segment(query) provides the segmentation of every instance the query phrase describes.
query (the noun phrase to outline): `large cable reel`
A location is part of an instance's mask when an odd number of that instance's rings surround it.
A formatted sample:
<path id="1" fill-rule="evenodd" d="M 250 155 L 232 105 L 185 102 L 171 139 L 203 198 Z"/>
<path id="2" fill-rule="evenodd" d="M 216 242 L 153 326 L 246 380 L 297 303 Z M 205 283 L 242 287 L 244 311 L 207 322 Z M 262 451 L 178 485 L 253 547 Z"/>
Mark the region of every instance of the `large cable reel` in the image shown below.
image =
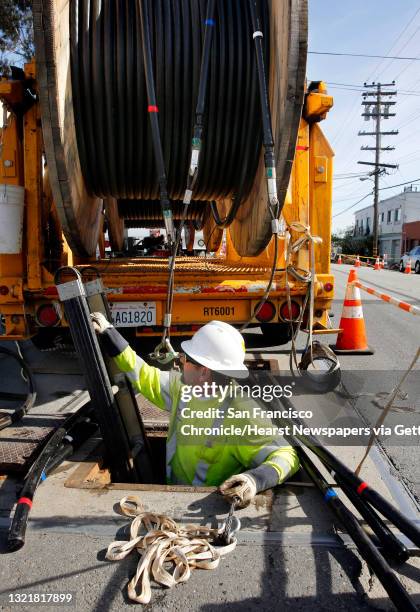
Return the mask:
<path id="1" fill-rule="evenodd" d="M 37 68 L 45 151 L 54 198 L 67 240 L 76 254 L 86 256 L 95 252 L 101 227 L 103 200 L 111 203 L 112 214 L 107 214 L 108 227 L 116 243 L 121 242 L 123 224 L 139 227 L 162 224 L 158 201 L 157 180 L 151 148 L 141 49 L 141 32 L 137 0 L 33 0 Z M 250 21 L 245 2 L 235 0 L 227 3 L 217 0 L 212 53 L 200 170 L 191 205 L 191 221 L 204 228 L 210 248 L 214 250 L 222 236 L 210 211 L 210 202 L 215 202 L 221 217 L 231 208 L 234 198 L 241 194 L 238 210 L 229 229 L 234 246 L 240 255 L 253 256 L 261 252 L 271 239 L 271 220 L 268 212 L 261 137 L 259 100 Z M 207 0 L 173 0 L 169 2 L 148 0 L 159 117 L 159 125 L 168 179 L 168 191 L 175 215 L 180 206 L 187 176 L 204 31 Z M 255 0 L 263 28 L 277 164 L 277 180 L 280 203 L 284 200 L 290 176 L 303 100 L 307 45 L 307 0 Z"/>

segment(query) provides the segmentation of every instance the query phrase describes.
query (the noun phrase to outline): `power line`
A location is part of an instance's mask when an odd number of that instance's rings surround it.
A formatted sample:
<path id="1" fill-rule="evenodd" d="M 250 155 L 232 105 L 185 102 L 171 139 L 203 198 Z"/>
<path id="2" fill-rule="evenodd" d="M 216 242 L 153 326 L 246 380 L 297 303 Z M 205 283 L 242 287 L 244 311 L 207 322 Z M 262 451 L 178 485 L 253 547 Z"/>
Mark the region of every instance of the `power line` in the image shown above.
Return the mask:
<path id="1" fill-rule="evenodd" d="M 389 189 L 405 185 L 418 182 L 420 181 L 420 178 L 418 178 L 413 180 L 404 182 L 399 184 L 391 185 L 393 186 L 383 187 L 378 190 L 382 190 Z"/>
<path id="2" fill-rule="evenodd" d="M 361 87 L 357 85 L 341 84 L 337 84 L 327 81 L 328 89 L 339 89 L 345 91 L 349 91 L 362 92 L 364 91 Z M 398 95 L 409 96 L 420 97 L 420 91 L 410 91 L 398 90 Z"/>
<path id="3" fill-rule="evenodd" d="M 343 214 L 356 206 L 368 197 L 372 195 L 372 192 L 369 192 L 369 193 L 362 197 L 362 198 L 352 205 L 344 210 L 332 216 L 334 218 Z"/>
<path id="4" fill-rule="evenodd" d="M 334 218 L 350 210 L 356 206 L 372 194 L 372 191 L 364 196 L 354 204 L 340 212 L 336 213 L 333 217 Z M 420 181 L 420 178 L 418 178 L 413 180 L 385 187 L 379 188 L 379 190 L 385 190 L 390 189 L 401 186 L 418 182 Z"/>
<path id="5" fill-rule="evenodd" d="M 343 122 L 341 127 L 334 135 L 331 144 L 336 147 L 341 140 L 345 132 L 345 125 L 351 123 L 354 119 L 357 112 L 358 105 L 358 101 L 354 100 L 352 105 L 349 107 L 348 120 L 347 122 Z M 417 8 L 412 16 L 407 22 L 395 40 L 388 49 L 385 59 L 388 59 L 390 54 L 404 35 L 407 30 L 415 20 L 420 11 L 420 7 Z M 366 81 L 370 81 L 379 70 L 384 61 L 383 57 L 379 62 L 375 63 L 375 68 L 370 73 Z M 346 168 L 350 165 L 348 162 Z"/>
<path id="6" fill-rule="evenodd" d="M 414 21 L 420 11 L 420 7 L 416 9 L 414 14 L 406 23 L 402 30 L 399 34 L 386 53 L 387 58 L 397 44 Z M 372 79 L 375 73 L 377 74 L 377 79 L 383 73 L 384 68 L 378 73 L 380 66 L 384 63 L 382 59 L 370 74 L 366 80 L 369 81 Z M 387 64 L 384 65 L 387 66 Z"/>
<path id="7" fill-rule="evenodd" d="M 414 30 L 414 31 L 408 39 L 403 45 L 403 46 L 398 49 L 397 53 L 401 53 L 407 46 L 409 43 L 414 37 L 419 30 L 420 26 Z M 387 69 L 387 68 L 391 66 L 393 62 L 392 58 L 391 61 L 386 64 L 382 70 L 378 75 L 378 79 Z M 408 66 L 413 62 L 410 62 L 407 66 L 407 67 L 403 68 L 402 72 L 404 72 Z M 416 15 L 420 11 L 416 10 Z M 398 76 L 401 74 L 400 72 Z"/>
<path id="8" fill-rule="evenodd" d="M 352 57 L 373 58 L 377 58 L 399 60 L 420 61 L 420 57 L 413 57 L 391 56 L 376 55 L 366 54 L 348 53 L 342 52 L 328 52 L 308 51 L 308 54 L 324 55 L 331 56 L 343 56 Z"/>

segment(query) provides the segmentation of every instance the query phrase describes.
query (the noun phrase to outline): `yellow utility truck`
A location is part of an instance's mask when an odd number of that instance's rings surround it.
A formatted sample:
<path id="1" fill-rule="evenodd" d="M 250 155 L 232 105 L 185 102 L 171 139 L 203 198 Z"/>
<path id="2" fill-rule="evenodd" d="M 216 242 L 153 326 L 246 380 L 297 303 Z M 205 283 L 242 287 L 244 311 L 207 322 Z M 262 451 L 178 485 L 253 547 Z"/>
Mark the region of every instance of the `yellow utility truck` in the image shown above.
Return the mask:
<path id="1" fill-rule="evenodd" d="M 262 0 L 258 3 L 266 62 L 266 74 L 272 121 L 281 230 L 273 235 L 267 193 L 252 29 L 247 12 L 236 3 L 218 3 L 214 20 L 206 20 L 202 3 L 179 0 L 167 4 L 162 15 L 157 2 L 149 19 L 157 104 L 152 106 L 146 90 L 142 45 L 146 32 L 133 3 L 40 2 L 33 1 L 36 54 L 34 60 L 0 81 L 0 98 L 5 111 L 0 140 L 0 338 L 14 340 L 32 337 L 45 328 L 59 331 L 66 323 L 53 278 L 58 267 L 72 265 L 89 274 L 93 265 L 102 278 L 117 326 L 134 328 L 137 335 L 159 335 L 162 331 L 168 287 L 168 256 L 129 256 L 124 250 L 124 231 L 131 227 L 164 227 L 149 121 L 151 113 L 157 114 L 167 175 L 168 200 L 176 227 L 180 220 L 187 176 L 206 27 L 214 26 L 202 136 L 200 169 L 185 224 L 192 230 L 203 229 L 207 252 L 205 257 L 191 257 L 180 251 L 176 257 L 171 328 L 172 335 L 189 334 L 211 319 L 220 319 L 241 327 L 247 321 L 260 326 L 273 345 L 288 341 L 291 321 L 302 319 L 302 327 L 307 329 L 310 300 L 305 300 L 310 284 L 313 291 L 313 332 L 329 333 L 328 311 L 334 294 L 334 280 L 330 272 L 330 249 L 333 153 L 319 125 L 333 104 L 323 81 L 308 84 L 305 79 L 307 44 L 307 7 L 304 1 Z M 256 309 L 269 286 L 269 294 L 261 309 Z M 105 252 L 105 239 L 112 247 Z"/>

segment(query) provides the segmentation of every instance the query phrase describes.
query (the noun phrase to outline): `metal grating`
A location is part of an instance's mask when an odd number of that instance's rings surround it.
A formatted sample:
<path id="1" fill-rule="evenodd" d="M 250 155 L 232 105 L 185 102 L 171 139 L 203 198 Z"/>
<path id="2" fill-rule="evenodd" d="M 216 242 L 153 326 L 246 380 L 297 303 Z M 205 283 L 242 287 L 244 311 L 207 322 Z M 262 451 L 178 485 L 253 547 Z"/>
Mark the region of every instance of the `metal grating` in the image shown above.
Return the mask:
<path id="1" fill-rule="evenodd" d="M 8 427 L 1 432 L 0 443 L 0 473 L 17 472 L 21 473 L 26 472 L 41 446 L 54 429 L 56 428 L 52 426 L 46 427 L 39 426 L 35 427 L 21 426 L 18 425 L 13 427 Z"/>
<path id="2" fill-rule="evenodd" d="M 180 257 L 176 259 L 176 268 L 177 274 L 189 274 L 200 273 L 212 275 L 215 274 L 242 274 L 246 275 L 253 274 L 265 275 L 270 273 L 270 266 L 257 266 L 249 264 L 239 263 L 228 263 L 223 259 L 196 257 Z M 105 260 L 95 263 L 95 267 L 100 271 L 102 275 L 126 273 L 168 273 L 168 258 L 154 257 L 145 257 L 140 259 L 121 259 L 116 261 L 110 260 Z M 78 266 L 82 271 L 84 266 Z"/>
<path id="3" fill-rule="evenodd" d="M 169 423 L 169 413 L 160 409 L 155 406 L 141 395 L 139 393 L 136 397 L 137 403 L 143 420 L 144 426 L 146 430 L 153 430 L 157 429 L 162 430 L 167 430 Z"/>

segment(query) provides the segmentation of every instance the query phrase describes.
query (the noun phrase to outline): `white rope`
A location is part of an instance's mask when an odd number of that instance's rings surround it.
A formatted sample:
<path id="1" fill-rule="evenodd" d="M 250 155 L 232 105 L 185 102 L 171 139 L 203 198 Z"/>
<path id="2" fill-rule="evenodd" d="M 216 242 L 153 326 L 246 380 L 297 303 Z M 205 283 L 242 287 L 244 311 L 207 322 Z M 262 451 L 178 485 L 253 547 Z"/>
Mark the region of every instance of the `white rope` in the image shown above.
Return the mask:
<path id="1" fill-rule="evenodd" d="M 355 475 L 359 475 L 364 462 L 365 461 L 376 438 L 374 431 L 382 425 L 393 405 L 394 400 L 398 395 L 402 386 L 413 369 L 420 357 L 420 347 L 419 347 L 410 365 L 395 388 L 391 391 L 390 397 L 375 425 L 372 429 L 372 432 L 370 437 L 364 454 L 355 471 Z"/>
<path id="2" fill-rule="evenodd" d="M 294 373 L 293 366 L 293 361 L 298 371 L 297 354 L 295 342 L 298 331 L 299 332 L 307 302 L 309 297 L 308 338 L 305 351 L 310 346 L 311 354 L 311 360 L 313 363 L 312 354 L 312 340 L 313 334 L 315 275 L 315 244 L 322 244 L 322 238 L 318 236 L 313 236 L 310 231 L 310 226 L 296 221 L 290 223 L 288 229 L 288 237 L 286 254 L 285 277 L 287 301 L 290 315 L 291 313 L 291 299 L 289 282 L 288 277 L 289 274 L 299 281 L 304 282 L 308 284 L 308 292 L 301 310 L 301 315 L 297 323 L 296 334 L 292 333 L 292 343 L 290 363 L 290 367 L 292 374 Z M 309 271 L 298 272 L 292 265 L 292 255 L 308 244 L 309 249 L 310 267 Z M 304 234 L 293 243 L 291 241 L 291 230 Z"/>
<path id="3" fill-rule="evenodd" d="M 171 588 L 177 584 L 188 580 L 193 568 L 210 569 L 215 569 L 219 564 L 221 557 L 233 551 L 236 546 L 236 539 L 226 546 L 214 546 L 209 542 L 214 540 L 223 529 L 219 530 L 195 525 L 182 525 L 178 524 L 168 516 L 144 512 L 138 497 L 128 496 L 119 501 L 121 512 L 127 516 L 134 517 L 130 527 L 130 541 L 114 541 L 108 547 L 106 558 L 112 561 L 122 560 L 135 549 L 141 554 L 135 574 L 128 584 L 128 597 L 135 602 L 145 604 L 149 603 L 151 598 L 151 578 L 160 584 Z M 173 564 L 172 572 L 167 569 L 168 562 Z"/>

